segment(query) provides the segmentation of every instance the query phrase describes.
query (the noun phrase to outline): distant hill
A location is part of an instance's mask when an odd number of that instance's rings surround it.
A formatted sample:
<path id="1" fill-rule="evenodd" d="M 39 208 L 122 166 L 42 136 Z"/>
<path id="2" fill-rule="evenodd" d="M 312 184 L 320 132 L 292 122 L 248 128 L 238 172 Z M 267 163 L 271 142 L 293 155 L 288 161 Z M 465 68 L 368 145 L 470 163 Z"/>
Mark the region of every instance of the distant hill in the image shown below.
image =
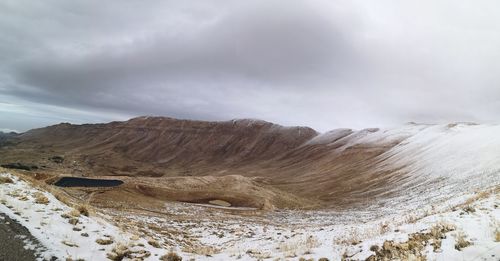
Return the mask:
<path id="1" fill-rule="evenodd" d="M 9 141 L 10 140 L 18 135 L 17 133 L 13 132 L 4 132 L 0 131 L 0 147 L 5 146 L 10 144 Z"/>

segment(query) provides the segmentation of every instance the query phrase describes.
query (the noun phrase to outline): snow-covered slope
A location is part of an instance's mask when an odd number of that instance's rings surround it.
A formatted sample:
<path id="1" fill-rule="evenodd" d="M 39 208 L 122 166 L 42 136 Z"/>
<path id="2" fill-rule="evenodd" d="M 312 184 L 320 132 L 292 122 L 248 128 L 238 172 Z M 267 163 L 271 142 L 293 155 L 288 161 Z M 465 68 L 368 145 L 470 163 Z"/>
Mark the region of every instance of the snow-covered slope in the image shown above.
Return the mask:
<path id="1" fill-rule="evenodd" d="M 487 175 L 491 173 L 500 173 L 500 126 L 496 125 L 480 125 L 459 124 L 455 125 L 444 125 L 429 126 L 422 129 L 404 140 L 380 157 L 386 159 L 384 163 L 391 168 L 403 168 L 409 173 L 416 177 L 433 178 L 440 177 L 444 177 L 456 180 L 470 179 L 472 177 Z"/>
<path id="2" fill-rule="evenodd" d="M 500 125 L 480 125 L 464 123 L 442 125 L 412 124 L 392 129 L 368 129 L 356 131 L 341 129 L 325 133 L 315 137 L 303 145 L 300 151 L 305 158 L 310 157 L 313 151 L 315 160 L 307 167 L 302 169 L 321 182 L 312 185 L 322 192 L 328 189 L 336 203 L 346 201 L 356 203 L 364 203 L 363 208 L 380 205 L 392 208 L 418 208 L 452 198 L 457 194 L 490 188 L 500 184 Z M 303 180 L 308 180 L 304 174 L 298 174 L 304 176 Z"/>
<path id="3" fill-rule="evenodd" d="M 500 184 L 500 126 L 496 125 L 451 124 L 453 125 L 442 125 L 414 126 L 409 132 L 413 132 L 396 145 L 378 157 L 379 163 L 374 167 L 380 172 L 388 171 L 401 174 L 394 176 L 399 178 L 398 187 L 393 189 L 402 192 L 399 201 L 392 199 L 392 204 L 408 203 L 412 201 L 419 204 L 409 206 L 418 207 L 435 202 L 442 199 L 451 198 L 461 193 L 467 192 L 471 193 L 475 191 L 489 188 Z"/>
<path id="4" fill-rule="evenodd" d="M 49 193 L 33 187 L 28 183 L 13 175 L 6 173 L 0 173 L 0 177 L 9 177 L 13 182 L 0 184 L 0 211 L 27 228 L 34 237 L 44 245 L 46 249 L 39 249 L 39 260 L 49 260 L 53 257 L 63 260 L 70 257 L 66 260 L 109 260 L 107 255 L 113 255 L 113 249 L 122 245 L 136 252 L 130 256 L 144 257 L 148 260 L 158 260 L 159 257 L 168 251 L 155 248 L 148 244 L 144 238 L 138 238 L 134 239 L 133 235 L 119 229 L 102 218 L 94 215 L 89 217 L 81 214 L 71 214 L 74 209 L 61 202 Z M 110 244 L 97 244 L 98 240 L 110 241 Z"/>

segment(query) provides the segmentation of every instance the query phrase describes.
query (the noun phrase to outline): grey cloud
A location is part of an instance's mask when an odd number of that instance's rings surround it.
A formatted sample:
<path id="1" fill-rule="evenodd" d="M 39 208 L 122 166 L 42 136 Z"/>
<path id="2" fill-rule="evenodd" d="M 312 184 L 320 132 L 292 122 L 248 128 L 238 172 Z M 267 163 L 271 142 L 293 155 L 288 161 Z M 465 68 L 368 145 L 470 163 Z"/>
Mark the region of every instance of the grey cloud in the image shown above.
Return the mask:
<path id="1" fill-rule="evenodd" d="M 90 1 L 72 2 L 54 0 L 43 4 L 21 1 L 0 3 L 0 57 L 4 62 L 0 67 L 0 93 L 28 106 L 56 106 L 94 114 L 110 114 L 108 118 L 152 114 L 195 119 L 218 120 L 240 117 L 261 118 L 285 124 L 310 125 L 322 130 L 338 127 L 362 127 L 395 125 L 410 121 L 444 122 L 449 121 L 495 121 L 499 118 L 493 112 L 500 109 L 497 101 L 500 63 L 499 20 L 492 10 L 499 5 L 495 1 L 459 2 L 469 9 L 459 8 L 456 1 L 422 1 L 417 4 L 389 0 L 373 3 L 362 1 L 278 1 L 229 2 L 220 0 L 198 2 L 178 1 L 153 1 L 146 4 L 135 1 L 105 2 Z M 84 117 L 77 113 L 74 121 L 81 121 Z"/>
<path id="2" fill-rule="evenodd" d="M 139 113 L 147 111 L 147 108 L 139 108 L 145 104 L 151 110 L 162 111 L 158 107 L 168 101 L 168 104 L 184 106 L 183 102 L 176 99 L 189 100 L 188 96 L 194 92 L 200 95 L 201 100 L 219 99 L 223 100 L 229 89 L 237 89 L 245 86 L 259 89 L 287 87 L 292 83 L 314 87 L 314 79 L 320 77 L 320 73 L 334 75 L 333 64 L 339 65 L 348 51 L 348 45 L 325 14 L 306 4 L 281 9 L 277 14 L 274 9 L 267 9 L 260 5 L 238 7 L 235 12 L 224 15 L 197 34 L 188 33 L 180 35 L 153 35 L 144 40 L 100 49 L 93 53 L 79 57 L 69 57 L 53 52 L 22 62 L 15 67 L 14 74 L 19 84 L 24 87 L 17 86 L 11 90 L 10 94 L 42 102 L 55 102 L 66 106 L 75 102 L 83 105 L 126 109 Z M 166 100 L 155 100 L 146 104 L 141 101 L 147 92 Z M 183 114 L 175 111 L 175 107 L 166 105 L 163 109 L 178 116 Z M 331 58 L 330 54 L 337 54 L 336 60 Z M 254 82 L 253 86 L 243 83 Z M 211 87 L 211 92 L 203 91 Z M 241 91 L 231 91 L 237 95 Z"/>
<path id="3" fill-rule="evenodd" d="M 106 47 L 82 57 L 70 57 L 53 52 L 36 59 L 30 59 L 21 63 L 17 69 L 19 79 L 23 80 L 28 84 L 62 89 L 71 84 L 80 83 L 87 86 L 114 85 L 115 81 L 125 80 L 182 81 L 191 77 L 199 77 L 203 80 L 211 80 L 218 77 L 230 80 L 245 78 L 257 81 L 296 79 L 301 77 L 323 73 L 334 74 L 342 68 L 332 68 L 346 65 L 353 57 L 347 40 L 343 38 L 342 33 L 325 14 L 321 14 L 306 4 L 269 10 L 258 6 L 240 7 L 234 12 L 221 17 L 195 34 L 185 33 L 180 35 L 154 34 L 144 39 Z"/>

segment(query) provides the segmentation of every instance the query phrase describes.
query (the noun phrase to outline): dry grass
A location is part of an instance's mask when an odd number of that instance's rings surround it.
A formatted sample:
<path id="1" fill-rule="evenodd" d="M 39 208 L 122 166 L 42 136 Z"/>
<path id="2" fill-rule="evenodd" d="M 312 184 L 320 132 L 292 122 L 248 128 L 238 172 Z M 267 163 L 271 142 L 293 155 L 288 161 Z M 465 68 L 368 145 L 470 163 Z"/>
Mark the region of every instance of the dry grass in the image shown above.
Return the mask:
<path id="1" fill-rule="evenodd" d="M 71 217 L 73 218 L 69 218 L 68 223 L 72 224 L 73 225 L 77 225 L 79 221 L 79 219 L 75 217 Z"/>
<path id="2" fill-rule="evenodd" d="M 10 183 L 14 183 L 14 182 L 10 177 L 0 176 L 0 184 Z"/>
<path id="3" fill-rule="evenodd" d="M 39 204 L 43 204 L 47 205 L 49 203 L 49 199 L 42 193 L 40 192 L 38 192 L 34 194 L 35 199 L 35 203 Z"/>
<path id="4" fill-rule="evenodd" d="M 187 246 L 182 248 L 183 253 L 184 252 L 191 253 L 199 255 L 207 256 L 211 256 L 220 252 L 221 251 L 216 248 L 211 246 L 206 246 L 197 245 L 193 246 Z"/>
<path id="5" fill-rule="evenodd" d="M 355 231 L 351 229 L 351 230 L 347 232 L 347 234 L 342 236 L 342 238 L 336 239 L 334 240 L 334 244 L 337 245 L 357 245 L 360 241 L 361 243 L 361 238 L 360 234 L 356 233 Z"/>
<path id="6" fill-rule="evenodd" d="M 24 192 L 18 189 L 15 190 L 8 193 L 6 194 L 9 196 L 16 198 L 18 198 L 24 195 L 23 193 Z"/>
<path id="7" fill-rule="evenodd" d="M 379 224 L 379 231 L 380 235 L 382 235 L 390 231 L 390 227 L 388 222 L 383 222 Z"/>
<path id="8" fill-rule="evenodd" d="M 298 238 L 284 242 L 283 242 L 278 245 L 278 249 L 282 252 L 285 257 L 290 258 L 296 257 L 301 254 L 311 254 L 313 249 L 319 246 L 320 244 L 316 236 L 309 236 L 305 238 Z"/>
<path id="9" fill-rule="evenodd" d="M 317 237 L 313 236 L 309 236 L 306 240 L 305 245 L 309 252 L 311 251 L 311 249 L 315 248 L 320 246 L 320 244 Z"/>
<path id="10" fill-rule="evenodd" d="M 493 230 L 493 237 L 495 242 L 500 242 L 500 223 L 499 221 L 495 219 L 490 224 Z"/>
<path id="11" fill-rule="evenodd" d="M 128 245 L 121 243 L 117 243 L 109 253 L 107 253 L 107 258 L 111 260 L 118 261 L 120 261 L 126 258 L 132 260 L 143 260 L 148 257 L 152 255 L 150 252 L 143 249 L 137 249 L 135 250 L 133 249 L 134 245 Z"/>
<path id="12" fill-rule="evenodd" d="M 131 252 L 129 248 L 126 245 L 122 244 L 117 244 L 112 250 L 110 253 L 107 253 L 107 258 L 114 261 L 120 261 L 129 256 Z"/>
<path id="13" fill-rule="evenodd" d="M 463 207 L 463 211 L 470 214 L 470 213 L 474 213 L 476 211 L 474 207 L 471 205 L 466 205 Z"/>
<path id="14" fill-rule="evenodd" d="M 253 249 L 249 249 L 251 250 L 247 250 L 246 253 L 247 254 L 251 257 L 257 260 L 262 260 L 266 259 L 271 258 L 271 253 L 266 251 L 261 251 Z"/>
<path id="15" fill-rule="evenodd" d="M 493 195 L 498 195 L 500 192 L 500 186 L 496 186 L 496 187 L 489 189 L 481 191 L 476 191 L 475 194 L 463 202 L 453 205 L 451 205 L 446 208 L 438 210 L 432 205 L 432 209 L 427 210 L 424 212 L 418 212 L 407 215 L 402 223 L 409 224 L 413 224 L 425 217 L 428 216 L 440 213 L 443 213 L 460 209 L 468 213 L 472 213 L 475 212 L 473 205 L 479 200 L 485 199 Z"/>
<path id="16" fill-rule="evenodd" d="M 471 245 L 471 242 L 467 240 L 465 234 L 462 232 L 460 232 L 456 235 L 455 240 L 456 238 L 455 249 L 461 251 L 461 249 L 465 248 Z"/>
<path id="17" fill-rule="evenodd" d="M 85 261 L 85 260 L 80 258 L 76 259 L 73 259 L 72 257 L 68 257 L 64 260 L 69 261 Z"/>
<path id="18" fill-rule="evenodd" d="M 97 239 L 96 242 L 97 244 L 102 245 L 109 245 L 113 243 L 113 240 L 109 238 L 99 238 L 101 239 Z"/>
<path id="19" fill-rule="evenodd" d="M 279 244 L 278 248 L 283 254 L 286 258 L 292 258 L 297 257 L 297 253 L 299 248 L 299 245 L 297 241 L 293 241 L 289 242 L 284 242 Z"/>
<path id="20" fill-rule="evenodd" d="M 500 192 L 500 186 L 496 186 L 496 187 L 486 190 L 480 191 L 475 192 L 475 194 L 462 203 L 451 208 L 453 209 L 462 208 L 463 210 L 467 212 L 471 211 L 473 212 L 476 210 L 473 208 L 473 204 L 479 200 L 485 199 L 493 195 L 498 195 Z"/>
<path id="21" fill-rule="evenodd" d="M 389 240 L 383 243 L 382 247 L 373 246 L 369 249 L 376 253 L 365 259 L 369 261 L 388 260 L 414 260 L 423 261 L 427 259 L 424 253 L 425 248 L 429 245 L 433 246 L 435 252 L 441 247 L 441 240 L 445 237 L 445 233 L 455 230 L 455 226 L 441 222 L 431 227 L 430 232 L 422 233 L 414 233 L 409 235 L 408 241 L 399 243 Z"/>
<path id="22" fill-rule="evenodd" d="M 456 226 L 453 224 L 445 222 L 438 222 L 438 223 L 431 227 L 431 228 L 430 232 L 432 236 L 436 238 L 440 238 L 444 236 L 444 233 L 456 230 Z"/>
<path id="23" fill-rule="evenodd" d="M 181 257 L 176 253 L 172 251 L 169 252 L 169 253 L 160 257 L 160 260 L 163 261 L 182 261 L 182 257 Z"/>
<path id="24" fill-rule="evenodd" d="M 466 200 L 463 204 L 465 206 L 470 205 L 479 200 L 487 198 L 495 191 L 478 191 L 480 192 L 476 192 L 475 195 Z"/>
<path id="25" fill-rule="evenodd" d="M 89 215 L 89 211 L 87 206 L 83 205 L 78 205 L 70 211 L 62 215 L 61 216 L 65 218 L 78 218 L 82 215 L 87 216 Z"/>
<path id="26" fill-rule="evenodd" d="M 87 204 L 81 204 L 83 205 L 79 205 L 75 208 L 80 212 L 81 215 L 86 216 L 88 217 L 90 214 L 90 210 L 89 212 L 90 206 Z"/>
<path id="27" fill-rule="evenodd" d="M 75 200 L 71 197 L 65 192 L 58 188 L 56 188 L 50 187 L 45 184 L 43 184 L 42 187 L 53 195 L 54 195 L 55 198 L 61 202 L 69 206 L 71 206 L 75 205 Z"/>
<path id="28" fill-rule="evenodd" d="M 30 184 L 33 188 L 48 192 L 52 194 L 56 199 L 69 206 L 74 206 L 76 201 L 73 197 L 69 196 L 65 191 L 57 187 L 49 185 L 50 184 L 45 183 L 45 180 L 39 180 L 35 177 L 39 174 L 32 175 L 32 174 L 27 175 L 24 173 L 18 172 L 14 170 L 9 170 L 9 173 L 15 176 L 21 180 Z M 52 176 L 54 175 L 49 175 Z"/>
<path id="29" fill-rule="evenodd" d="M 80 211 L 79 211 L 76 209 L 72 209 L 71 211 L 66 214 L 72 217 L 79 217 L 80 215 Z"/>
<path id="30" fill-rule="evenodd" d="M 161 245 L 157 240 L 151 239 L 149 241 L 148 239 L 148 244 L 156 248 L 161 248 Z"/>

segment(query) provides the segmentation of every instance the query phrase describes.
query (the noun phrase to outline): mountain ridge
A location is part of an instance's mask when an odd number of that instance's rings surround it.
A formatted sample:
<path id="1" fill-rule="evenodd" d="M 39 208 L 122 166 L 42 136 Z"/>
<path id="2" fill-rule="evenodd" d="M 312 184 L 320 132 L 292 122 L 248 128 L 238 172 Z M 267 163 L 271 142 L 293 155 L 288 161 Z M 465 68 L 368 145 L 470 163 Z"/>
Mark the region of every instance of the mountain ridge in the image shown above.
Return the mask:
<path id="1" fill-rule="evenodd" d="M 494 146 L 481 137 L 484 132 L 496 141 L 496 125 L 474 125 L 462 123 L 442 125 L 407 124 L 395 129 L 370 128 L 361 130 L 339 129 L 321 134 L 309 127 L 286 127 L 265 121 L 244 119 L 219 122 L 180 120 L 164 117 L 137 117 L 128 121 L 93 124 L 74 125 L 65 123 L 28 131 L 10 139 L 11 145 L 0 148 L 1 163 L 20 162 L 44 166 L 40 171 L 61 173 L 65 175 L 94 177 L 103 176 L 128 176 L 131 180 L 150 178 L 170 179 L 181 177 L 186 187 L 199 186 L 202 181 L 195 178 L 209 176 L 215 179 L 214 183 L 227 182 L 226 192 L 231 187 L 238 187 L 238 183 L 252 184 L 255 188 L 248 190 L 244 198 L 251 198 L 252 189 L 267 187 L 275 192 L 265 194 L 287 193 L 324 206 L 337 206 L 359 204 L 368 204 L 379 199 L 401 196 L 401 187 L 417 186 L 422 182 L 437 182 L 448 174 L 439 172 L 435 177 L 424 171 L 427 166 L 434 166 L 432 161 L 454 162 L 448 159 L 450 155 L 465 146 L 464 139 L 470 143 L 469 150 L 478 153 L 481 148 Z M 54 163 L 48 159 L 62 155 L 65 159 L 63 163 Z M 478 163 L 474 161 L 469 166 L 458 164 L 464 173 Z M 428 163 L 415 169 L 421 159 L 425 159 Z M 429 180 L 421 181 L 418 177 L 431 175 Z M 223 179 L 228 176 L 238 176 L 242 179 Z M 237 201 L 238 196 L 233 195 L 229 198 Z M 287 202 L 300 201 L 280 199 Z M 495 161 L 488 156 L 487 161 Z"/>

